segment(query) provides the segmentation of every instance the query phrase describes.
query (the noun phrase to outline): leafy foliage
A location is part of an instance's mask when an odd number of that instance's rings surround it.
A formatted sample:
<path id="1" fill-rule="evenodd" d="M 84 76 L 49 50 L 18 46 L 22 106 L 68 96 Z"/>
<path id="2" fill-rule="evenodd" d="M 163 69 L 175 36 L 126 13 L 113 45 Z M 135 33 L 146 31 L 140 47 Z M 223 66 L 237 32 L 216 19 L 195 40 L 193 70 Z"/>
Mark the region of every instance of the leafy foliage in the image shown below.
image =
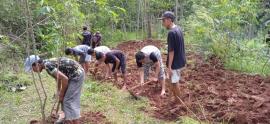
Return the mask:
<path id="1" fill-rule="evenodd" d="M 225 66 L 231 69 L 254 73 L 257 73 L 267 75 L 269 74 L 268 68 L 270 63 L 268 61 L 270 55 L 266 52 L 267 48 L 264 42 L 264 36 L 260 34 L 267 31 L 262 28 L 258 28 L 260 24 L 260 21 L 257 16 L 260 12 L 261 1 L 245 1 L 247 2 L 239 1 L 232 1 L 225 0 L 221 1 L 211 1 L 211 4 L 205 4 L 205 2 L 199 2 L 193 5 L 194 15 L 189 16 L 187 20 L 193 20 L 191 21 L 186 21 L 184 26 L 186 31 L 187 40 L 193 43 L 200 44 L 203 51 L 209 51 L 214 54 L 220 57 L 225 62 Z"/>
<path id="2" fill-rule="evenodd" d="M 217 1 L 211 0 L 199 1 L 201 0 L 178 0 L 178 7 L 175 0 L 135 0 L 131 1 L 125 0 L 67 0 L 63 1 L 51 0 L 29 0 L 31 15 L 34 27 L 34 32 L 36 43 L 32 43 L 31 39 L 27 39 L 27 15 L 25 1 L 7 0 L 3 0 L 0 6 L 0 34 L 6 37 L 5 41 L 10 42 L 0 42 L 10 47 L 5 47 L 7 52 L 15 51 L 19 54 L 11 57 L 23 58 L 27 55 L 26 49 L 30 42 L 30 53 L 46 53 L 51 56 L 62 56 L 64 48 L 68 46 L 74 46 L 80 43 L 81 31 L 81 26 L 88 26 L 92 32 L 100 31 L 103 36 L 103 42 L 107 45 L 116 44 L 116 42 L 130 38 L 135 39 L 147 37 L 147 32 L 151 31 L 152 37 L 157 38 L 165 39 L 167 31 L 161 26 L 161 22 L 154 18 L 160 17 L 163 12 L 168 10 L 177 12 L 177 23 L 184 29 L 186 42 L 192 44 L 199 44 L 202 52 L 215 54 L 224 60 L 228 68 L 250 72 L 262 73 L 267 75 L 268 73 L 257 70 L 257 67 L 251 67 L 252 69 L 246 69 L 241 67 L 246 67 L 235 61 L 244 61 L 242 50 L 250 48 L 246 43 L 254 42 L 261 47 L 254 45 L 251 49 L 258 49 L 256 53 L 249 51 L 245 51 L 243 55 L 258 61 L 257 63 L 265 63 L 269 66 L 269 62 L 265 62 L 268 58 L 267 48 L 264 44 L 264 35 L 269 29 L 270 15 L 269 2 L 266 0 L 239 1 L 221 0 Z M 8 56 L 0 56 L 1 62 L 5 58 L 11 58 L 9 54 Z M 234 66 L 240 64 L 241 68 Z M 259 60 L 256 55 L 260 55 Z M 38 50 L 34 50 L 35 46 Z M 253 64 L 247 64 L 252 66 Z"/>

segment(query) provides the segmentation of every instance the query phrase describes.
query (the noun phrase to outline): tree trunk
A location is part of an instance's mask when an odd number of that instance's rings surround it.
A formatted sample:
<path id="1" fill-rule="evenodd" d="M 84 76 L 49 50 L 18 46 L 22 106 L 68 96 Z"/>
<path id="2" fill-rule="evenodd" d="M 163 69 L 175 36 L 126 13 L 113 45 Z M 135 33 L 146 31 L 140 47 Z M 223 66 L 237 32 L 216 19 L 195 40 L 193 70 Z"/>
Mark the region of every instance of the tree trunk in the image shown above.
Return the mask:
<path id="1" fill-rule="evenodd" d="M 30 43 L 29 36 L 31 37 L 32 44 L 33 42 L 33 49 L 35 54 L 36 46 L 34 33 L 33 26 L 32 17 L 32 13 L 31 13 L 28 0 L 25 0 L 26 15 L 27 19 L 27 27 L 30 27 L 28 28 L 27 29 L 28 34 L 27 38 L 29 41 Z M 38 74 L 40 81 L 43 92 L 45 96 L 46 97 L 42 100 L 44 101 L 42 101 L 41 93 L 40 95 L 39 90 L 37 86 L 33 72 L 32 71 L 32 76 L 35 87 L 36 90 L 39 97 L 41 110 L 42 118 L 42 123 L 45 123 L 45 119 L 46 117 L 45 113 L 45 109 L 47 97 L 45 90 L 43 86 L 43 84 L 41 80 L 39 72 Z M 30 50 L 31 49 L 28 49 L 28 57 L 30 52 Z M 29 42 L 28 47 L 29 48 L 30 44 Z"/>
<path id="2" fill-rule="evenodd" d="M 126 19 L 124 17 L 126 15 L 121 14 L 122 18 L 123 17 L 123 21 L 121 26 L 122 30 L 124 33 L 124 38 L 126 41 L 127 36 L 126 25 Z M 125 6 L 123 2 L 121 2 L 121 7 L 123 7 L 124 9 Z"/>
<path id="3" fill-rule="evenodd" d="M 146 6 L 145 10 L 146 8 L 146 13 L 147 27 L 147 38 L 152 38 L 151 22 L 151 20 L 150 15 L 151 17 L 150 12 L 150 7 L 149 9 L 150 5 L 149 7 L 149 1 L 147 0 L 146 1 L 145 5 L 146 3 L 145 7 Z"/>
<path id="4" fill-rule="evenodd" d="M 184 19 L 184 0 L 181 0 L 177 0 L 177 8 L 179 8 L 180 12 L 180 16 L 179 13 L 178 13 L 177 17 L 178 15 L 177 20 L 179 23 L 181 19 Z M 180 5 L 179 2 L 179 1 L 180 1 Z M 183 28 L 184 28 L 184 27 L 183 26 Z"/>
<path id="5" fill-rule="evenodd" d="M 141 2 L 141 13 L 140 11 L 141 15 L 141 28 L 142 26 L 141 31 L 142 34 L 140 35 L 143 36 L 144 39 L 145 25 L 145 13 L 144 15 L 145 11 L 145 5 L 144 7 L 145 3 L 144 5 L 145 0 Z"/>
<path id="6" fill-rule="evenodd" d="M 175 23 L 179 22 L 178 21 L 178 0 L 175 0 L 175 15 L 176 19 L 175 17 Z"/>
<path id="7" fill-rule="evenodd" d="M 140 13 L 141 9 L 140 4 L 140 0 L 137 0 L 137 8 L 138 6 L 137 13 L 137 22 L 136 35 L 136 40 L 138 38 L 138 34 L 140 26 Z"/>
<path id="8" fill-rule="evenodd" d="M 180 11 L 181 12 L 180 15 L 181 13 L 180 18 L 179 20 L 183 19 L 184 17 L 184 0 L 180 0 L 180 4 L 181 2 L 180 7 Z"/>

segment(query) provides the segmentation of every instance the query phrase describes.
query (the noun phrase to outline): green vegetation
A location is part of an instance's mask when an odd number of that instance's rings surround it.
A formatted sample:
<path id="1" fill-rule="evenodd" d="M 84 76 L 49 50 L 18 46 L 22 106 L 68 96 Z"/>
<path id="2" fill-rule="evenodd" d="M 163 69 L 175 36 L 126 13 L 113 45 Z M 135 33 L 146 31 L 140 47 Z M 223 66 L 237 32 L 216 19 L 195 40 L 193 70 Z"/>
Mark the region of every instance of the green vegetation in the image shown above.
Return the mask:
<path id="1" fill-rule="evenodd" d="M 195 12 L 184 21 L 184 25 L 186 32 L 186 38 L 188 42 L 192 44 L 196 44 L 200 46 L 200 50 L 208 54 L 214 54 L 221 58 L 224 62 L 226 67 L 230 69 L 251 73 L 255 73 L 265 75 L 269 75 L 270 66 L 269 65 L 269 55 L 267 46 L 265 42 L 265 35 L 270 28 L 264 22 L 270 17 L 266 13 L 270 11 L 263 2 L 257 1 L 248 1 L 244 2 L 240 1 L 229 1 L 226 0 L 222 1 L 212 1 L 211 4 L 205 4 L 208 2 L 199 2 L 195 5 L 192 5 L 192 10 Z"/>
<path id="2" fill-rule="evenodd" d="M 116 123 L 145 123 L 149 124 L 164 123 L 174 123 L 172 122 L 166 122 L 150 117 L 150 115 L 142 111 L 145 110 L 152 110 L 147 99 L 143 98 L 140 100 L 135 100 L 131 98 L 128 92 L 121 91 L 115 87 L 110 83 L 104 83 L 96 82 L 90 79 L 85 81 L 83 89 L 83 93 L 81 97 L 82 101 L 81 103 L 82 107 L 82 113 L 91 111 L 94 112 L 102 112 L 106 117 L 109 122 Z M 34 88 L 34 85 L 30 85 L 25 91 L 21 92 L 8 92 L 4 90 L 0 89 L 1 96 L 0 97 L 0 106 L 1 108 L 0 113 L 5 113 L 0 115 L 0 123 L 11 124 L 11 123 L 22 124 L 29 123 L 30 120 L 34 119 L 38 119 L 41 117 L 40 113 L 40 109 L 39 100 L 36 92 Z M 46 114 L 49 115 L 50 111 L 53 104 L 53 96 L 55 88 L 55 81 L 46 74 L 44 73 L 42 77 L 48 96 L 48 100 L 46 108 Z M 199 123 L 189 117 L 185 117 L 176 122 L 187 124 L 196 124 Z M 27 78 L 31 78 L 31 75 L 22 75 L 21 79 Z"/>
<path id="3" fill-rule="evenodd" d="M 30 84 L 27 88 L 26 90 L 19 92 L 8 92 L 4 89 L 0 89 L 0 95 L 1 93 L 0 100 L 0 108 L 1 106 L 0 115 L 0 123 L 10 124 L 14 123 L 18 124 L 22 124 L 29 123 L 31 119 L 37 119 L 41 118 L 40 112 L 40 108 L 38 96 L 34 87 L 31 80 L 31 75 L 27 74 L 21 74 L 17 81 L 23 81 L 23 80 Z M 47 73 L 46 75 L 42 75 L 45 87 L 46 87 L 46 91 L 49 97 L 48 100 L 49 100 L 46 107 L 46 113 L 47 115 L 50 111 L 53 103 L 52 95 L 53 97 L 55 86 L 55 82 L 52 78 L 48 78 L 48 77 Z M 27 79 L 27 81 L 25 80 L 23 79 Z"/>
<path id="4" fill-rule="evenodd" d="M 131 98 L 128 92 L 121 91 L 115 87 L 111 86 L 113 85 L 105 82 L 101 84 L 100 83 L 89 80 L 88 81 L 88 82 L 84 84 L 84 91 L 83 89 L 84 94 L 82 96 L 82 106 L 86 107 L 83 111 L 87 112 L 88 111 L 100 111 L 105 114 L 108 120 L 114 123 L 165 123 L 163 122 L 158 120 L 151 117 L 142 111 L 144 109 L 151 109 L 151 108 L 147 99 L 135 100 Z"/>
<path id="5" fill-rule="evenodd" d="M 265 40 L 265 36 L 270 29 L 270 0 L 203 0 L 100 0 L 21 0 L 1 0 L 0 9 L 0 89 L 0 123 L 26 123 L 31 119 L 40 117 L 39 112 L 39 101 L 33 84 L 31 75 L 23 73 L 23 61 L 28 54 L 38 54 L 44 57 L 56 57 L 63 56 L 63 51 L 66 47 L 80 44 L 81 31 L 83 25 L 89 27 L 91 32 L 101 31 L 103 38 L 103 43 L 110 47 L 114 47 L 121 42 L 129 40 L 139 40 L 150 38 L 166 40 L 167 30 L 163 28 L 160 21 L 156 19 L 165 11 L 169 10 L 174 11 L 177 18 L 176 23 L 181 26 L 184 32 L 186 45 L 192 47 L 194 51 L 201 53 L 207 57 L 211 55 L 217 56 L 223 61 L 226 68 L 237 71 L 266 76 L 270 75 L 270 49 Z M 85 84 L 82 104 L 85 111 L 102 111 L 107 117 L 109 121 L 115 122 L 122 122 L 126 121 L 142 123 L 166 123 L 150 117 L 139 109 L 144 108 L 151 109 L 146 98 L 140 101 L 134 101 L 128 98 L 128 93 L 123 93 L 112 86 L 107 84 L 100 84 L 89 79 Z M 54 81 L 49 78 L 44 79 L 46 90 L 51 98 L 55 90 Z M 15 86 L 18 84 L 28 85 L 27 90 L 20 92 L 10 92 L 7 87 Z M 179 123 L 197 123 L 188 117 L 184 117 Z M 48 103 L 53 102 L 50 97 Z M 49 104 L 47 108 L 52 107 Z"/>
<path id="6" fill-rule="evenodd" d="M 207 54 L 215 54 L 223 60 L 227 68 L 250 73 L 256 73 L 264 75 L 269 75 L 269 49 L 266 44 L 264 39 L 269 29 L 269 4 L 268 0 L 238 1 L 223 0 L 219 1 L 208 0 L 204 1 L 194 0 L 170 0 L 166 1 L 160 0 L 138 0 L 134 1 L 120 0 L 84 0 L 80 1 L 72 0 L 67 0 L 60 2 L 53 0 L 23 0 L 18 2 L 11 0 L 2 0 L 0 7 L 0 27 L 0 42 L 1 52 L 10 54 L 1 54 L 0 59 L 1 63 L 9 62 L 8 58 L 20 62 L 28 53 L 46 53 L 46 56 L 59 56 L 63 55 L 62 50 L 67 46 L 74 46 L 80 43 L 79 39 L 83 24 L 88 26 L 92 32 L 100 31 L 103 36 L 104 45 L 115 46 L 119 41 L 149 38 L 166 39 L 166 31 L 162 26 L 160 21 L 156 19 L 166 10 L 174 10 L 177 18 L 176 23 L 182 27 L 185 33 L 186 44 L 199 45 L 199 52 Z M 22 63 L 14 64 L 19 67 Z M 0 65 L 5 68 L 5 63 Z"/>

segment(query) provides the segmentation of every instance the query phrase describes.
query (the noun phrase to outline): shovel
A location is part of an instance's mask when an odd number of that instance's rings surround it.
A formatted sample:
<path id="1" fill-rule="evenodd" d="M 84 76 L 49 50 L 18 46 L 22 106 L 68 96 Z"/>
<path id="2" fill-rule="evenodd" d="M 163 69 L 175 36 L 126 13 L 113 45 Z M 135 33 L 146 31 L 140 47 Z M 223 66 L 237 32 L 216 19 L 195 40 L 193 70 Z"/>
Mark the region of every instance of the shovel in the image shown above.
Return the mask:
<path id="1" fill-rule="evenodd" d="M 61 118 L 60 114 L 58 117 L 58 118 L 54 124 L 64 124 L 64 118 Z M 62 107 L 62 103 L 58 102 L 57 104 L 56 111 L 56 115 L 58 112 L 60 107 L 60 103 Z"/>
<path id="2" fill-rule="evenodd" d="M 151 80 L 147 82 L 142 84 L 139 84 L 133 87 L 128 89 L 128 91 L 133 98 L 137 100 L 139 99 L 139 96 L 133 93 L 132 90 L 137 89 L 135 88 L 141 87 L 154 81 Z"/>
<path id="3" fill-rule="evenodd" d="M 58 101 L 57 98 L 54 103 L 50 113 L 51 117 L 53 117 L 54 119 L 55 115 L 53 115 L 53 112 L 55 109 L 56 111 L 55 106 Z"/>

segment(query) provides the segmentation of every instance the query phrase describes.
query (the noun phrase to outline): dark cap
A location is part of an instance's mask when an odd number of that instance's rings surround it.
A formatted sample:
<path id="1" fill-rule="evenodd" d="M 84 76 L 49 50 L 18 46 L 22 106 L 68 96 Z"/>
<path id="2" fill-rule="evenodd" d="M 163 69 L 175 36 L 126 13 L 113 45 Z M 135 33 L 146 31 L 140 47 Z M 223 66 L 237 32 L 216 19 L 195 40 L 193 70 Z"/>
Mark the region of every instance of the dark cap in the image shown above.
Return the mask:
<path id="1" fill-rule="evenodd" d="M 142 63 L 140 61 L 144 59 L 145 57 L 144 53 L 140 51 L 136 53 L 135 56 L 136 62 L 138 67 L 142 67 Z"/>
<path id="2" fill-rule="evenodd" d="M 166 11 L 166 13 L 165 11 L 161 18 L 157 18 L 160 20 L 167 18 L 172 20 L 173 22 L 175 19 L 174 13 L 170 11 Z"/>
<path id="3" fill-rule="evenodd" d="M 96 52 L 96 60 L 98 60 L 102 58 L 104 54 L 101 52 Z"/>
<path id="4" fill-rule="evenodd" d="M 87 26 L 83 26 L 83 30 L 87 30 Z"/>
<path id="5" fill-rule="evenodd" d="M 136 61 L 140 61 L 144 59 L 145 57 L 144 53 L 140 51 L 135 54 Z"/>
<path id="6" fill-rule="evenodd" d="M 65 54 L 68 55 L 72 54 L 73 50 L 72 48 L 66 48 L 65 50 Z"/>
<path id="7" fill-rule="evenodd" d="M 91 49 L 88 49 L 87 53 L 90 55 L 93 55 L 95 51 L 93 48 L 89 48 Z"/>

